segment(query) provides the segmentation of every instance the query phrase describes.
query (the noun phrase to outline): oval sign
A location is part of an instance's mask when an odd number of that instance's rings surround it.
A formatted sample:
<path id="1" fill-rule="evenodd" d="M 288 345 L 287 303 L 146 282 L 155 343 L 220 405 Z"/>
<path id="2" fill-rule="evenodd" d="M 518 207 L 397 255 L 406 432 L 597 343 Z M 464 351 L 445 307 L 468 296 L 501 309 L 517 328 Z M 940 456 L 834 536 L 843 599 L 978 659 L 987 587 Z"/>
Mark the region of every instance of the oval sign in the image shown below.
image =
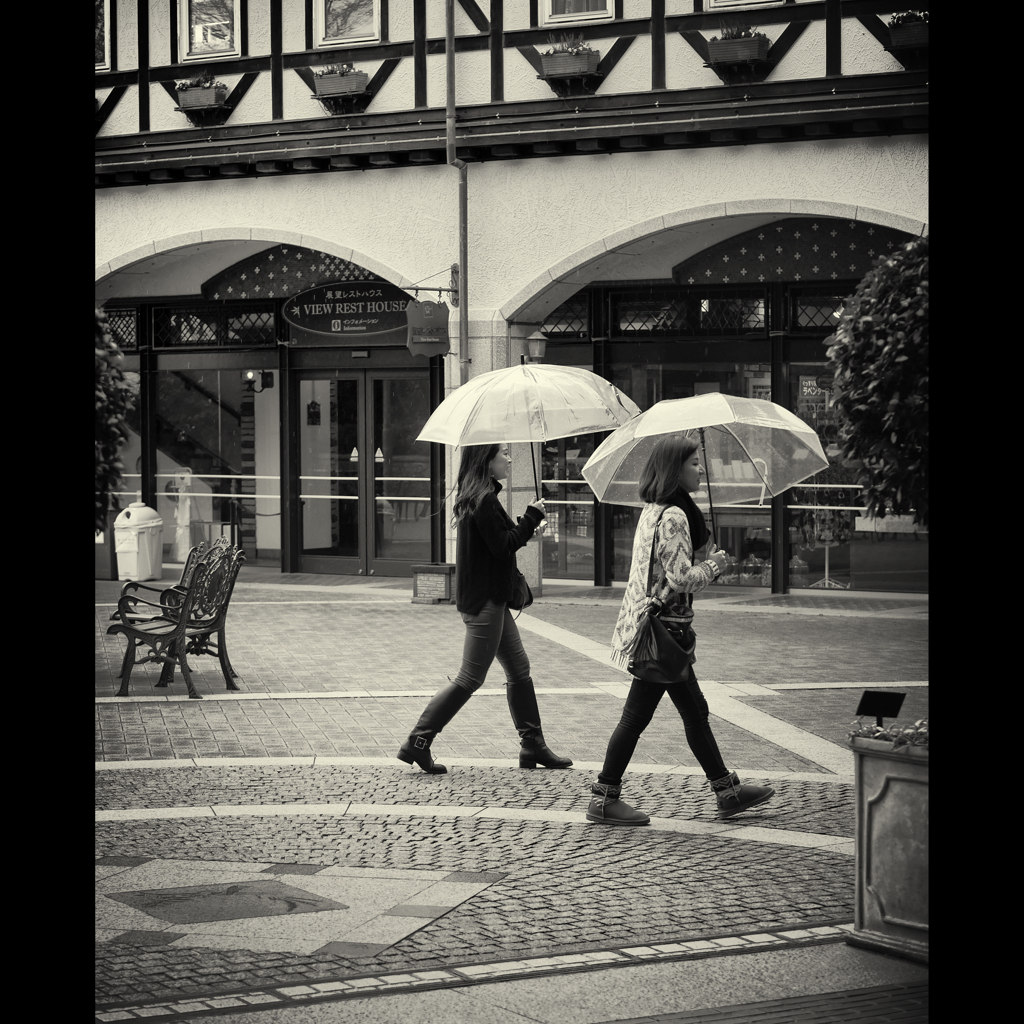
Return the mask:
<path id="1" fill-rule="evenodd" d="M 816 384 L 819 389 L 830 391 L 834 389 L 834 375 L 831 373 L 821 373 L 816 378 Z"/>
<path id="2" fill-rule="evenodd" d="M 404 291 L 386 282 L 345 282 L 318 286 L 300 293 L 283 304 L 283 316 L 288 323 L 302 331 L 333 338 L 341 342 L 346 339 L 359 339 L 397 332 L 401 332 L 401 342 L 405 341 L 407 326 L 406 307 L 411 299 Z"/>

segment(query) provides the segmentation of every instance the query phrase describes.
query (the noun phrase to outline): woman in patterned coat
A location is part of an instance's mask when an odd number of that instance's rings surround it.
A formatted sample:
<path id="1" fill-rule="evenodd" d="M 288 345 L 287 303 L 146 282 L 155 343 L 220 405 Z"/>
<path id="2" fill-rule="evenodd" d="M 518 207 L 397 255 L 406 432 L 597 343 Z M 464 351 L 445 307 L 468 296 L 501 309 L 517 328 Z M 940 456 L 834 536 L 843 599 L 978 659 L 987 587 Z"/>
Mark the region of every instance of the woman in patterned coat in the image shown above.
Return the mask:
<path id="1" fill-rule="evenodd" d="M 670 629 L 688 631 L 693 618 L 692 595 L 705 589 L 722 571 L 727 553 L 716 549 L 700 512 L 690 494 L 698 490 L 703 469 L 699 462 L 696 440 L 670 434 L 656 444 L 639 479 L 639 492 L 645 503 L 635 534 L 630 574 L 612 641 L 613 658 L 626 666 L 641 616 L 651 601 L 647 593 L 649 566 L 654 545 L 652 597 L 662 604 L 661 619 Z M 586 817 L 595 822 L 617 825 L 646 825 L 650 816 L 619 800 L 622 778 L 638 742 L 666 691 L 683 719 L 686 741 L 706 776 L 717 799 L 720 818 L 726 818 L 768 800 L 774 793 L 773 788 L 741 784 L 736 774 L 727 770 L 710 727 L 708 707 L 692 669 L 686 682 L 665 685 L 633 680 L 621 718 L 611 737 L 601 773 L 591 790 L 593 794 Z"/>

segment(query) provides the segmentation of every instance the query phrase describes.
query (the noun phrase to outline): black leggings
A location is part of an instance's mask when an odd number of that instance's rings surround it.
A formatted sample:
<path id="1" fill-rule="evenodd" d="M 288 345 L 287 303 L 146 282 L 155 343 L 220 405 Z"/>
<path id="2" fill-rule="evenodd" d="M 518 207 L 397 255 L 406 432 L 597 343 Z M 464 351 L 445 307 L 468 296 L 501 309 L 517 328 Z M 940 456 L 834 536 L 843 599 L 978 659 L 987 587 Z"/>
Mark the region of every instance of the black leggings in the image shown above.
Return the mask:
<path id="1" fill-rule="evenodd" d="M 621 718 L 610 739 L 603 767 L 598 779 L 599 783 L 618 786 L 635 750 L 639 737 L 650 723 L 663 695 L 667 692 L 683 720 L 687 743 L 709 780 L 717 780 L 728 774 L 710 726 L 708 705 L 691 670 L 691 682 L 666 685 L 642 682 L 634 677 Z"/>

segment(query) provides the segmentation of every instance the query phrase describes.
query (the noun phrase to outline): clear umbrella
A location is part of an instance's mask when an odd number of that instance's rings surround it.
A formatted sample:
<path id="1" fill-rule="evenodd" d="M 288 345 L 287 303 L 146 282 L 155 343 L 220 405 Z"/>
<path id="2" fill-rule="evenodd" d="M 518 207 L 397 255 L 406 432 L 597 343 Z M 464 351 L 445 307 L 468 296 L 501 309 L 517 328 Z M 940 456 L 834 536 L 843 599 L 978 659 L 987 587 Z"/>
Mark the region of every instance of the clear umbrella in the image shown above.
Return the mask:
<path id="1" fill-rule="evenodd" d="M 474 377 L 442 401 L 426 422 L 417 439 L 456 446 L 508 442 L 541 442 L 553 439 L 615 429 L 640 413 L 639 407 L 609 382 L 586 369 L 546 364 L 521 364 Z M 539 496 L 539 483 L 534 462 L 535 482 Z"/>
<path id="2" fill-rule="evenodd" d="M 638 491 L 639 476 L 657 441 L 669 434 L 689 434 L 699 438 L 704 456 L 709 505 L 713 488 L 714 502 L 725 506 L 763 504 L 766 496 L 776 495 L 826 468 L 828 463 L 815 430 L 795 415 L 772 402 L 715 393 L 688 398 L 661 401 L 617 429 L 595 450 L 581 473 L 600 501 L 633 506 L 644 505 Z"/>

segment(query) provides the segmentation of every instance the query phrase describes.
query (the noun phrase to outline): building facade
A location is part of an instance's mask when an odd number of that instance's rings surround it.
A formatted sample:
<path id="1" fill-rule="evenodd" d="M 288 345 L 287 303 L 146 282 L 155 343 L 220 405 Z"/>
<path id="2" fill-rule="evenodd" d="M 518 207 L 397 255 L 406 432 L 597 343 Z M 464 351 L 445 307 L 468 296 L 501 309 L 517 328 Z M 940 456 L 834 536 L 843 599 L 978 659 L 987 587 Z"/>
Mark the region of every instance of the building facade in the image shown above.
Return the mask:
<path id="1" fill-rule="evenodd" d="M 927 44 L 899 45 L 886 24 L 901 5 L 867 0 L 739 3 L 719 0 L 96 0 L 96 288 L 138 392 L 121 501 L 141 497 L 163 515 L 166 555 L 178 559 L 196 539 L 233 529 L 252 561 L 290 572 L 408 575 L 414 563 L 451 560 L 455 541 L 442 501 L 453 486 L 457 451 L 414 440 L 430 411 L 464 379 L 520 361 L 531 333 L 546 336 L 545 362 L 586 367 L 614 382 L 640 405 L 714 390 L 777 401 L 816 426 L 826 448 L 836 432 L 828 394 L 816 385 L 843 300 L 880 255 L 927 231 Z M 867 520 L 849 473 L 835 463 L 804 486 L 756 507 L 716 509 L 715 528 L 736 562 L 721 585 L 919 590 L 927 588 L 927 535 L 900 522 Z M 550 525 L 519 557 L 532 586 L 554 576 L 606 583 L 626 578 L 636 509 L 597 505 L 578 472 L 601 437 L 588 435 L 537 446 Z M 406 345 L 406 303 L 429 301 L 450 312 L 448 354 L 416 354 Z M 531 453 L 517 444 L 507 493 L 513 514 L 533 497 Z M 746 25 L 767 38 L 752 53 L 721 55 L 718 38 Z M 554 67 L 544 58 L 561 44 L 581 52 L 578 67 Z"/>

